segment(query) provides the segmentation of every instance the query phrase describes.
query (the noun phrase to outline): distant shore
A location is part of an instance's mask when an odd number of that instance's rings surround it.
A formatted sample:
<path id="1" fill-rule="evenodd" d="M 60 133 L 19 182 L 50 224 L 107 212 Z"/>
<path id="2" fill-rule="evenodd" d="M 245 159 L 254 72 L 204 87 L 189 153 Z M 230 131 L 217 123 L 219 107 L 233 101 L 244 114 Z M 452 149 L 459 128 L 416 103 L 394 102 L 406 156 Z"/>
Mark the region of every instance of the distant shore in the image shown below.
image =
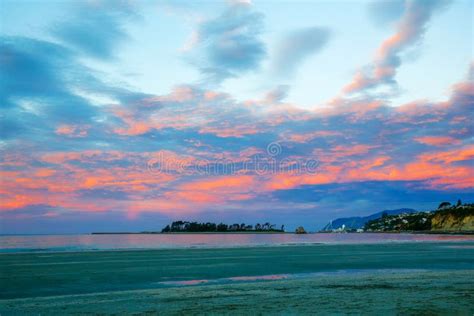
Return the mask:
<path id="1" fill-rule="evenodd" d="M 474 231 L 435 231 L 428 230 L 424 231 L 365 231 L 361 233 L 368 234 L 420 234 L 441 235 L 474 235 Z M 354 232 L 347 232 L 345 233 L 354 234 L 358 234 L 360 233 Z M 328 233 L 332 233 L 332 232 L 328 232 Z M 335 233 L 337 234 L 337 232 L 334 232 Z"/>
<path id="2" fill-rule="evenodd" d="M 172 235 L 177 235 L 200 234 L 204 235 L 211 234 L 297 234 L 294 232 L 264 231 L 239 231 L 233 232 L 227 231 L 229 232 L 165 232 L 167 233 L 159 232 L 93 232 L 89 234 L 94 235 L 122 235 L 126 234 L 143 235 L 151 234 Z M 415 234 L 446 235 L 474 235 L 474 231 L 382 231 L 366 231 L 361 233 L 371 234 Z M 322 231 L 320 232 L 311 232 L 307 234 L 362 234 L 359 232 L 328 232 Z"/>
<path id="3" fill-rule="evenodd" d="M 90 234 L 95 235 L 106 235 L 127 234 L 151 234 L 174 235 L 197 234 L 295 234 L 294 232 L 262 231 L 236 231 L 234 232 L 228 231 L 226 232 L 165 232 L 167 233 L 159 232 L 93 232 Z"/>

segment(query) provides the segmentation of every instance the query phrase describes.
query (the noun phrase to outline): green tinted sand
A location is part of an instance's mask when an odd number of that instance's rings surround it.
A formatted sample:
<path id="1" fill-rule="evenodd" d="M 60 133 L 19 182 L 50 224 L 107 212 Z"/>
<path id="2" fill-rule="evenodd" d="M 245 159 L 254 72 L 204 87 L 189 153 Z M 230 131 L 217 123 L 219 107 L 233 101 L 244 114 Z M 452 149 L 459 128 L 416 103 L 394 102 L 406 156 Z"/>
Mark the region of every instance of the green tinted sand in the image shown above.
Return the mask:
<path id="1" fill-rule="evenodd" d="M 52 314 L 97 313 L 111 314 L 132 313 L 234 313 L 238 314 L 259 313 L 349 313 L 460 314 L 471 315 L 474 311 L 474 248 L 472 243 L 404 243 L 400 244 L 355 245 L 322 245 L 221 249 L 190 249 L 172 250 L 18 254 L 0 255 L 2 291 L 1 289 L 0 311 L 2 315 L 22 313 L 47 315 Z M 230 282 L 227 278 L 247 276 L 282 275 L 288 278 L 281 280 L 253 280 L 245 277 L 238 282 Z M 210 280 L 209 284 L 188 286 L 173 285 L 173 281 Z"/>

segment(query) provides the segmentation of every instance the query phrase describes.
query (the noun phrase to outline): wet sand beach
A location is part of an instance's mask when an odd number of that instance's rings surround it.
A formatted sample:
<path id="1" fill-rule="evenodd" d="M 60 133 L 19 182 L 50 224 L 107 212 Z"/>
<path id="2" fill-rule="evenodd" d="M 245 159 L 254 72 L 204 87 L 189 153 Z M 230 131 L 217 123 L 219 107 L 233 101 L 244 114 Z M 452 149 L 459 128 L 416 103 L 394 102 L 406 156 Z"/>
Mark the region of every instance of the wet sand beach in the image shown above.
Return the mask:
<path id="1" fill-rule="evenodd" d="M 1 315 L 20 314 L 80 314 L 87 313 L 120 314 L 188 313 L 272 314 L 312 313 L 321 314 L 359 313 L 370 314 L 451 314 L 472 315 L 474 309 L 474 242 L 456 243 L 414 242 L 410 243 L 398 243 L 351 245 L 319 245 L 198 249 L 175 249 L 120 251 L 95 251 L 50 253 L 46 252 L 7 254 L 0 255 L 1 274 L 0 311 Z"/>

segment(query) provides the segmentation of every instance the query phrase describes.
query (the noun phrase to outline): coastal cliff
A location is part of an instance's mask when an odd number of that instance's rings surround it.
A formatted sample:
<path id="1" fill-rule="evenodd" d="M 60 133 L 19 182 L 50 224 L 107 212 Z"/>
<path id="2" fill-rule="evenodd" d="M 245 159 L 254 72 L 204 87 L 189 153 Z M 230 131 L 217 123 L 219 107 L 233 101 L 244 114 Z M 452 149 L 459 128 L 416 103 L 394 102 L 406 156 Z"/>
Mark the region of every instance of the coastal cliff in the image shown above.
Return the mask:
<path id="1" fill-rule="evenodd" d="M 474 207 L 469 208 L 459 209 L 451 209 L 435 212 L 431 219 L 431 231 L 474 231 Z"/>

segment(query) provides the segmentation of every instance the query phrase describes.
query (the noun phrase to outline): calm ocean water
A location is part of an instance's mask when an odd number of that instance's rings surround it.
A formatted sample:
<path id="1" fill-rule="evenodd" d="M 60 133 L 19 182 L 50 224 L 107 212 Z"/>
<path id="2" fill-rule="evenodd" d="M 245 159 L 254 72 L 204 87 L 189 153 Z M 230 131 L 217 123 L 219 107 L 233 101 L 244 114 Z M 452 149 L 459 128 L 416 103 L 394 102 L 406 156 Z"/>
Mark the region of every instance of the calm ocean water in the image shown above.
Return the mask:
<path id="1" fill-rule="evenodd" d="M 416 234 L 367 234 L 363 233 L 351 234 L 309 234 L 305 235 L 287 234 L 230 234 L 132 234 L 98 235 L 44 235 L 0 236 L 0 252 L 57 251 L 103 250 L 126 249 L 149 249 L 184 248 L 204 248 L 227 247 L 286 245 L 325 243 L 326 244 L 367 243 L 416 242 L 474 242 L 474 235 L 448 235 Z"/>

